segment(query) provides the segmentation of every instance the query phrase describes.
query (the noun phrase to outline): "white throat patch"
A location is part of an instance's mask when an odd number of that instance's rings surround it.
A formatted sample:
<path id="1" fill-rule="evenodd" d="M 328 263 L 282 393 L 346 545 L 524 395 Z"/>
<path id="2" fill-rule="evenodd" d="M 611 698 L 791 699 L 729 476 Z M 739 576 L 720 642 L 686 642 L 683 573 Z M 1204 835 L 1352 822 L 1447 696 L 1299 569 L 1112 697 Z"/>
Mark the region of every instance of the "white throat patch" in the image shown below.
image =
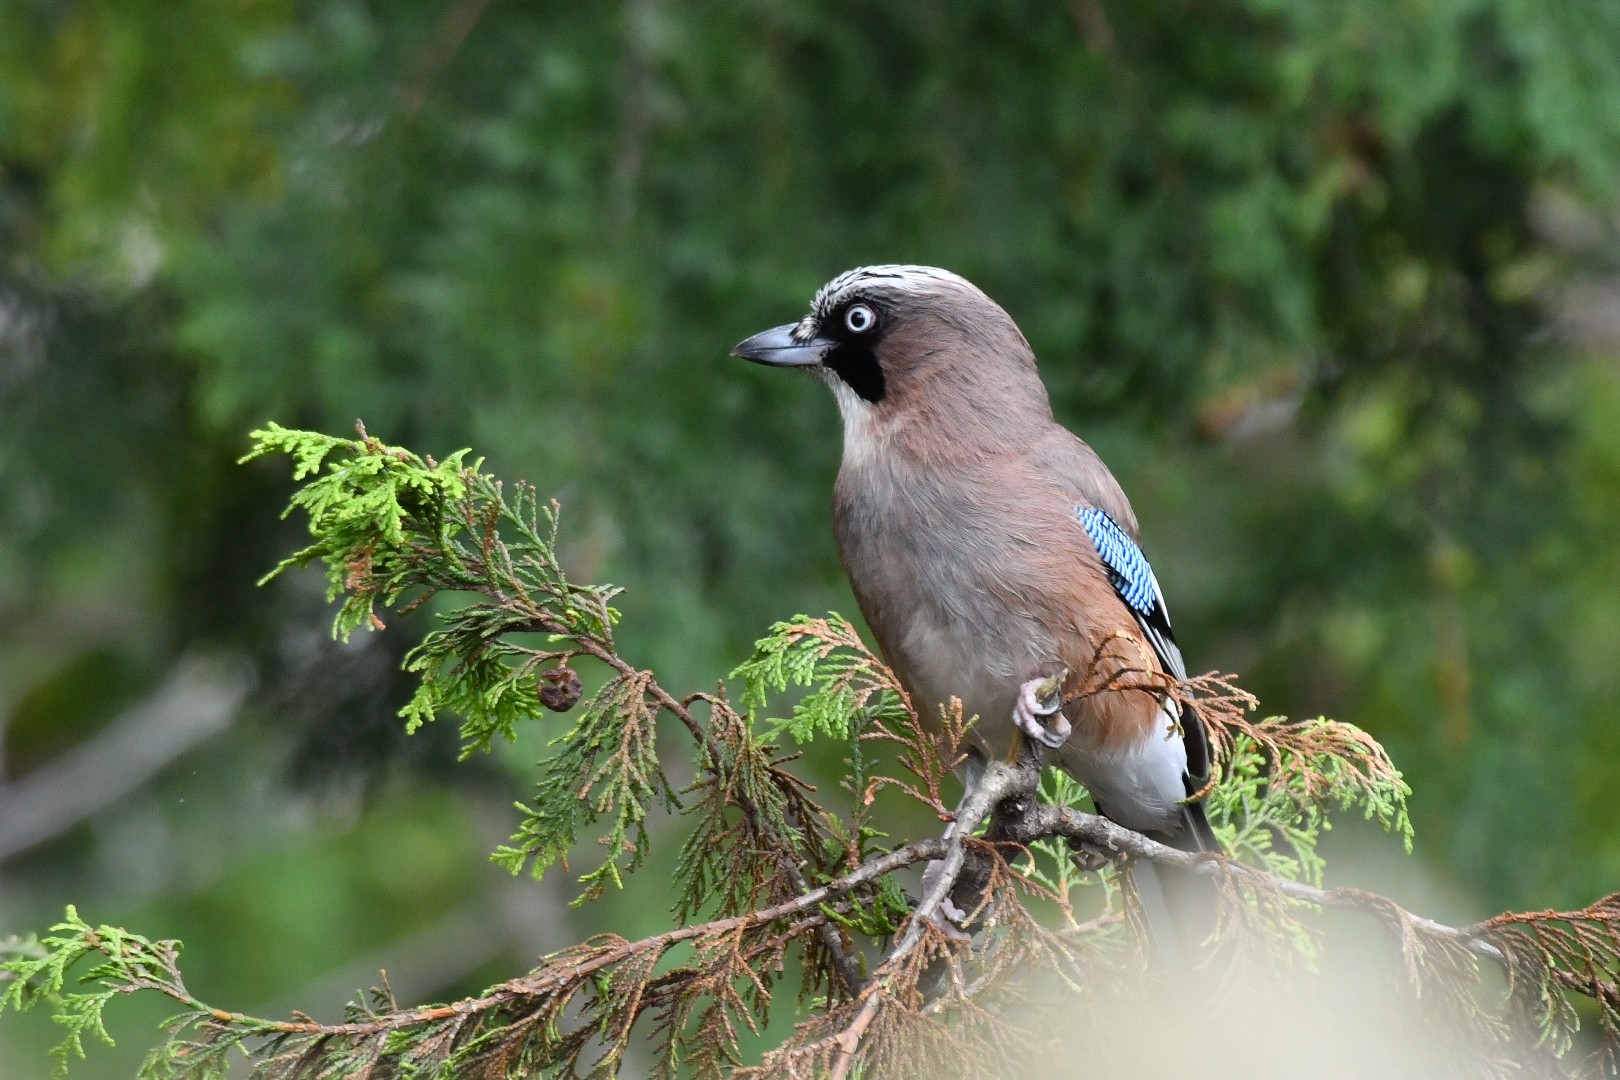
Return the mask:
<path id="1" fill-rule="evenodd" d="M 822 371 L 822 377 L 832 390 L 841 414 L 844 436 L 843 460 L 847 464 L 860 464 L 872 458 L 880 447 L 882 439 L 879 433 L 875 406 L 863 398 L 833 371 Z"/>
<path id="2" fill-rule="evenodd" d="M 887 264 L 857 268 L 838 275 L 818 290 L 808 314 L 795 328 L 793 335 L 797 341 L 806 342 L 817 334 L 833 311 L 852 296 L 928 292 L 949 284 L 973 290 L 973 286 L 958 275 L 939 268 L 917 265 Z M 824 369 L 819 372 L 832 389 L 842 417 L 844 433 L 844 461 L 846 465 L 860 465 L 873 459 L 882 448 L 886 436 L 876 408 L 835 373 Z"/>

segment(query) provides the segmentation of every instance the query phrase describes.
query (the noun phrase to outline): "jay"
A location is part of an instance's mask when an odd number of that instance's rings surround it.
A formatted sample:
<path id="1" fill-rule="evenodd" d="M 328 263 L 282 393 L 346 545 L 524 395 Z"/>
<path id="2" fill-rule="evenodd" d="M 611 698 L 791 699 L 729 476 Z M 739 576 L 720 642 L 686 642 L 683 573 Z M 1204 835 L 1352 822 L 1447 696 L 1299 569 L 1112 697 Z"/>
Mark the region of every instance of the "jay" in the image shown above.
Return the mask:
<path id="1" fill-rule="evenodd" d="M 1200 804 L 1189 800 L 1209 779 L 1209 746 L 1198 718 L 1147 692 L 1115 691 L 1077 698 L 1059 709 L 1042 701 L 1039 690 L 1054 674 L 1087 672 L 1098 643 L 1125 633 L 1145 642 L 1160 671 L 1184 679 L 1185 668 L 1156 578 L 1140 549 L 1137 520 L 1120 485 L 1091 447 L 1056 422 L 1031 348 L 1011 317 L 982 291 L 955 273 L 923 266 L 884 265 L 843 272 L 818 291 L 805 318 L 749 337 L 732 354 L 761 364 L 807 369 L 830 386 L 842 416 L 844 440 L 833 502 L 838 549 L 859 606 L 889 663 L 926 719 L 937 723 L 942 703 L 958 697 L 967 716 L 977 716 L 965 779 L 970 791 L 989 756 L 1010 757 L 1021 734 L 1047 749 L 1047 757 L 1090 790 L 1098 811 L 1118 823 L 1185 850 L 1219 850 Z M 1149 892 L 1134 874 L 1146 907 Z"/>

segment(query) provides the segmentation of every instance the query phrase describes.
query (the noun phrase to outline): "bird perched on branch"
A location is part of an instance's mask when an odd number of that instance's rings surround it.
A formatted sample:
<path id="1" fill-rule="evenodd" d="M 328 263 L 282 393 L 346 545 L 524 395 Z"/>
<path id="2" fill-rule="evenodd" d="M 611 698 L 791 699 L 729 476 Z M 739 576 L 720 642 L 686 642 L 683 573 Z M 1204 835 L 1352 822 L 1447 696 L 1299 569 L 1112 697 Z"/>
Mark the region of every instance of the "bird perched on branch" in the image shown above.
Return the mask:
<path id="1" fill-rule="evenodd" d="M 1188 799 L 1208 783 L 1210 750 L 1198 717 L 1141 688 L 1082 696 L 1061 707 L 1042 699 L 1043 685 L 1066 672 L 1071 694 L 1104 642 L 1140 641 L 1145 662 L 1178 679 L 1186 676 L 1162 593 L 1140 547 L 1137 521 L 1119 484 L 1092 448 L 1055 421 L 1031 348 L 1010 316 L 983 292 L 956 274 L 925 266 L 888 265 L 851 270 L 824 285 L 804 319 L 750 336 L 732 354 L 767 365 L 807 369 L 830 385 L 842 414 L 845 445 L 833 503 L 839 551 L 861 610 L 892 667 L 925 717 L 938 722 L 943 704 L 955 696 L 978 722 L 965 778 L 970 790 L 988 757 L 1016 754 L 1019 737 L 1032 739 L 1091 792 L 1099 811 L 1118 823 L 1187 850 L 1219 850 L 1201 807 Z"/>

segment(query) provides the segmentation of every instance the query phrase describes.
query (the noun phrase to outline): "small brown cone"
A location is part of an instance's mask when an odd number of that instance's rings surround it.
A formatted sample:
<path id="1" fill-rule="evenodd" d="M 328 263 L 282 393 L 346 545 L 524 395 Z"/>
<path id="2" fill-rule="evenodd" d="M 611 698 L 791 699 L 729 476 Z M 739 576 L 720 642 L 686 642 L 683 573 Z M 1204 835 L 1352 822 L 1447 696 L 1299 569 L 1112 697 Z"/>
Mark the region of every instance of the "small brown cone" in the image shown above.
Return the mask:
<path id="1" fill-rule="evenodd" d="M 537 689 L 541 704 L 548 709 L 559 712 L 566 712 L 577 703 L 582 693 L 582 685 L 578 673 L 571 668 L 564 666 L 542 671 L 537 678 Z"/>

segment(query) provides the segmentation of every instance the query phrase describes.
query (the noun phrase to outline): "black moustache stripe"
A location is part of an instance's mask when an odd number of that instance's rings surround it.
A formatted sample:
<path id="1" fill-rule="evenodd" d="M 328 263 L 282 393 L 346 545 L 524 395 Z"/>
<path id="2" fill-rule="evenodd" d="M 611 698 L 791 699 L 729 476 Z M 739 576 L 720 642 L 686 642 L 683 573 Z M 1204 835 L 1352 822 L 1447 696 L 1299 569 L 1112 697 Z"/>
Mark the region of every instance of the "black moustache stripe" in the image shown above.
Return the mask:
<path id="1" fill-rule="evenodd" d="M 863 399 L 874 404 L 882 401 L 886 391 L 884 375 L 872 349 L 864 344 L 846 342 L 838 345 L 823 360 L 824 365 L 833 371 Z"/>

